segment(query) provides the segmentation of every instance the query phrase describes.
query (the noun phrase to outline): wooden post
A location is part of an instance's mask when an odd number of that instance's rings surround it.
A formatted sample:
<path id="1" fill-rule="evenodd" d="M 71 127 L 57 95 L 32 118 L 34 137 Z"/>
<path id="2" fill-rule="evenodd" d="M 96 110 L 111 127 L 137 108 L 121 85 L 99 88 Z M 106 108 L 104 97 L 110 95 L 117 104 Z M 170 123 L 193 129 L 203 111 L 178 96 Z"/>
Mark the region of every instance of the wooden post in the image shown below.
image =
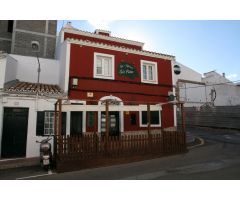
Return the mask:
<path id="1" fill-rule="evenodd" d="M 148 133 L 148 137 L 150 135 L 150 131 L 151 119 L 150 106 L 150 104 L 147 104 L 147 121 Z"/>
<path id="2" fill-rule="evenodd" d="M 57 109 L 58 99 L 57 101 L 54 106 L 55 106 L 54 117 L 54 134 L 56 137 L 57 133 Z"/>
<path id="3" fill-rule="evenodd" d="M 148 125 L 147 123 L 148 127 L 148 151 L 151 152 L 152 152 L 152 139 L 150 127 L 151 125 L 151 115 L 150 108 L 150 104 L 147 104 L 147 121 Z"/>
<path id="4" fill-rule="evenodd" d="M 182 120 L 182 131 L 185 132 L 185 116 L 183 103 L 180 103 L 181 112 Z"/>
<path id="5" fill-rule="evenodd" d="M 105 107 L 106 111 L 105 109 L 105 139 L 104 137 L 105 141 L 104 139 L 105 143 L 105 149 L 106 155 L 108 151 L 108 147 L 109 131 L 109 102 L 110 101 L 106 100 L 105 105 L 106 109 Z"/>
<path id="6" fill-rule="evenodd" d="M 98 126 L 97 122 L 98 118 L 98 113 L 94 111 L 94 132 L 97 133 L 98 131 Z"/>
<path id="7" fill-rule="evenodd" d="M 57 143 L 58 140 L 57 135 L 57 109 L 58 99 L 57 101 L 54 106 L 55 106 L 54 115 L 54 146 L 53 159 L 56 166 L 57 164 L 57 158 L 56 160 L 57 156 L 57 150 L 58 152 Z"/>
<path id="8" fill-rule="evenodd" d="M 106 119 L 105 123 L 106 133 L 106 140 L 108 138 L 109 134 L 109 102 L 110 101 L 106 100 L 106 105 L 105 103 L 106 107 L 106 111 L 105 115 Z"/>
<path id="9" fill-rule="evenodd" d="M 61 135 L 62 127 L 62 99 L 59 99 L 59 106 L 58 121 L 58 134 L 57 132 L 58 136 Z"/>

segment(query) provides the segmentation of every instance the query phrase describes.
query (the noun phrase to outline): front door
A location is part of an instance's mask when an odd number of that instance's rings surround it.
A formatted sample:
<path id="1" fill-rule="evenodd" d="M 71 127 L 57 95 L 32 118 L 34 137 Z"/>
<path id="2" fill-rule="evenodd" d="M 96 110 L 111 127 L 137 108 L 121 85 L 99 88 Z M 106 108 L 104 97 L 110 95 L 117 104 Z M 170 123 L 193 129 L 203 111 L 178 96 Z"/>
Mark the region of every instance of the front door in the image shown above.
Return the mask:
<path id="1" fill-rule="evenodd" d="M 28 108 L 9 108 L 5 107 L 4 109 L 3 126 L 1 156 L 2 158 L 6 158 L 25 157 L 26 155 L 26 144 L 27 138 L 28 118 Z"/>
<path id="2" fill-rule="evenodd" d="M 70 133 L 72 135 L 82 135 L 82 112 L 76 111 L 72 111 L 71 114 Z"/>
<path id="3" fill-rule="evenodd" d="M 119 112 L 111 111 L 109 113 L 109 135 L 112 136 L 119 136 L 120 132 L 119 116 Z M 101 130 L 102 134 L 104 134 L 106 130 L 105 127 L 106 125 L 105 120 L 106 122 L 106 117 L 105 112 L 102 112 L 101 115 Z"/>

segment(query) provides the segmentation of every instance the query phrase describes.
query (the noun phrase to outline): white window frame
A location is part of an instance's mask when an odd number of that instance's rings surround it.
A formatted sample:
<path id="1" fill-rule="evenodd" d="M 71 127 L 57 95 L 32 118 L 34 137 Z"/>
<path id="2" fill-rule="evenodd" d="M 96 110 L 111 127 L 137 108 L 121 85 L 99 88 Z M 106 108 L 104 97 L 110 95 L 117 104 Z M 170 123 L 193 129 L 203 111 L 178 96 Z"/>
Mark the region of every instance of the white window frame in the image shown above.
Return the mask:
<path id="1" fill-rule="evenodd" d="M 158 69 L 157 62 L 154 62 L 145 60 L 141 60 L 141 82 L 146 83 L 154 84 L 158 84 Z M 154 80 L 149 80 L 149 73 L 147 68 L 147 79 L 144 79 L 143 76 L 143 65 L 148 65 L 146 66 L 150 65 L 153 66 L 153 73 L 154 71 L 153 76 Z"/>
<path id="2" fill-rule="evenodd" d="M 55 112 L 53 111 L 44 111 L 44 136 L 53 135 L 54 135 L 54 120 Z M 50 113 L 53 113 L 53 117 L 50 117 L 48 120 L 46 116 L 47 112 L 50 116 Z M 46 128 L 46 122 L 49 122 L 47 123 L 48 125 L 52 124 L 53 127 L 51 128 Z M 50 134 L 46 133 L 46 130 L 52 130 L 53 131 L 52 134 Z M 51 120 L 52 118 L 52 122 Z"/>
<path id="3" fill-rule="evenodd" d="M 110 54 L 106 54 L 100 53 L 95 52 L 94 55 L 94 78 L 109 79 L 110 79 L 114 80 L 115 78 L 115 56 Z M 97 74 L 97 56 L 101 56 L 111 58 L 112 62 L 112 72 L 111 76 L 104 76 L 104 74 L 102 75 Z"/>
<path id="4" fill-rule="evenodd" d="M 142 121 L 142 112 L 144 111 L 139 111 L 139 123 L 140 127 L 147 127 L 147 124 L 143 124 Z M 159 124 L 150 124 L 150 127 L 161 127 L 161 110 L 159 110 Z M 156 111 L 155 109 L 154 111 Z"/>

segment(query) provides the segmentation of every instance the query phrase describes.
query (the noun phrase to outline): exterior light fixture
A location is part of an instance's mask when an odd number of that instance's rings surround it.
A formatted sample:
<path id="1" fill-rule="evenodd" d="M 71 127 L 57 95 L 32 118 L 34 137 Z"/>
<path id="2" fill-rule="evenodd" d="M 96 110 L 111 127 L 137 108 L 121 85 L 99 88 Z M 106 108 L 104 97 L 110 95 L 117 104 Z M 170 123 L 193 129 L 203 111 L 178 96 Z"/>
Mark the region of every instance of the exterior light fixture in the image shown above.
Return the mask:
<path id="1" fill-rule="evenodd" d="M 33 52 L 39 52 L 40 50 L 40 46 L 38 41 L 31 41 L 31 47 Z"/>
<path id="2" fill-rule="evenodd" d="M 169 91 L 168 94 L 168 101 L 174 101 L 175 100 L 175 96 L 174 96 L 173 92 Z"/>
<path id="3" fill-rule="evenodd" d="M 72 81 L 72 87 L 75 88 L 78 86 L 78 78 L 73 78 Z"/>

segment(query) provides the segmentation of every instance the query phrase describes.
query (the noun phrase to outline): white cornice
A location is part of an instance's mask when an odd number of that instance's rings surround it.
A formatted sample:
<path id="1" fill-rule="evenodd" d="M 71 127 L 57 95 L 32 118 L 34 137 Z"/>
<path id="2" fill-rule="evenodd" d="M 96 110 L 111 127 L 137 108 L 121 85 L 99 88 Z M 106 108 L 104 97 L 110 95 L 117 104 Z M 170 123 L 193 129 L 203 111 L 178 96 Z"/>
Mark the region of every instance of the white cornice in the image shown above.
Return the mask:
<path id="1" fill-rule="evenodd" d="M 66 41 L 72 44 L 76 44 L 81 45 L 93 47 L 105 49 L 117 51 L 134 54 L 147 56 L 151 57 L 164 59 L 171 60 L 175 60 L 175 57 L 170 55 L 156 53 L 154 52 L 145 51 L 133 49 L 128 48 L 120 47 L 113 45 L 109 45 L 101 43 L 98 43 L 84 40 L 80 40 L 68 38 L 67 37 Z"/>
<path id="2" fill-rule="evenodd" d="M 63 28 L 62 31 L 65 32 L 74 34 L 87 36 L 95 38 L 107 40 L 117 42 L 133 45 L 140 46 L 138 47 L 143 47 L 144 43 L 136 41 L 124 39 L 116 37 L 108 36 L 97 34 L 89 32 L 73 29 Z"/>

